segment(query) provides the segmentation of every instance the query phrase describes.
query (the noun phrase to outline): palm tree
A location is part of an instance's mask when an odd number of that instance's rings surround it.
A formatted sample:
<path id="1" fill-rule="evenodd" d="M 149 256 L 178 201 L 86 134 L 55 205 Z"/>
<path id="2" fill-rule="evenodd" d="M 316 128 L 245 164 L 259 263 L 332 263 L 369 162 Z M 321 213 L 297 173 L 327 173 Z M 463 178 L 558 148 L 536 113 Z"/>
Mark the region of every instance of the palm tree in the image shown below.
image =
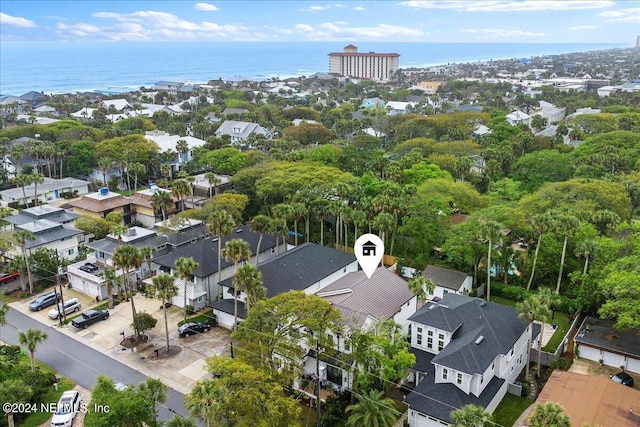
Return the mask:
<path id="1" fill-rule="evenodd" d="M 28 207 L 28 205 L 25 187 L 28 186 L 32 183 L 31 180 L 31 175 L 19 173 L 13 179 L 14 184 L 20 187 L 21 187 L 23 195 L 25 207 Z"/>
<path id="2" fill-rule="evenodd" d="M 213 194 L 218 194 L 217 193 L 217 186 L 221 181 L 214 172 L 208 172 L 204 175 L 207 180 L 209 184 L 209 198 L 213 197 Z M 213 193 L 212 193 L 211 189 L 213 188 Z"/>
<path id="3" fill-rule="evenodd" d="M 184 160 L 183 158 L 183 154 L 188 152 L 189 149 L 188 144 L 184 139 L 179 139 L 176 143 L 176 151 L 178 152 L 178 156 L 179 164 L 182 164 Z"/>
<path id="4" fill-rule="evenodd" d="M 174 297 L 178 295 L 178 287 L 176 286 L 174 277 L 166 273 L 162 273 L 152 278 L 152 283 L 151 292 L 154 296 L 162 301 L 163 313 L 164 314 L 167 352 L 169 351 L 169 336 L 168 321 L 166 309 L 167 302 L 171 300 Z"/>
<path id="5" fill-rule="evenodd" d="M 285 203 L 281 203 L 272 207 L 272 213 L 274 217 L 273 223 L 277 229 L 283 237 L 285 252 L 287 251 L 287 246 L 286 237 L 288 234 L 288 226 L 287 221 L 293 218 L 293 211 L 291 205 Z"/>
<path id="6" fill-rule="evenodd" d="M 331 205 L 329 201 L 325 199 L 316 199 L 312 205 L 312 211 L 318 218 L 320 222 L 321 227 L 320 244 L 322 247 L 324 244 L 324 222 L 327 217 L 330 213 Z"/>
<path id="7" fill-rule="evenodd" d="M 290 204 L 290 210 L 291 216 L 294 222 L 294 243 L 296 247 L 298 244 L 298 221 L 301 219 L 306 217 L 307 213 L 307 207 L 302 203 L 296 202 Z"/>
<path id="8" fill-rule="evenodd" d="M 471 404 L 468 404 L 459 409 L 452 411 L 450 415 L 455 422 L 454 427 L 482 427 L 489 424 L 492 424 L 492 415 L 485 411 L 483 407 Z"/>
<path id="9" fill-rule="evenodd" d="M 490 291 L 491 269 L 491 254 L 493 247 L 493 242 L 499 238 L 502 228 L 502 226 L 497 222 L 488 220 L 481 223 L 480 233 L 482 238 L 488 241 L 487 260 L 486 268 L 487 270 L 487 301 L 490 301 Z"/>
<path id="10" fill-rule="evenodd" d="M 166 213 L 167 209 L 173 206 L 173 200 L 172 196 L 169 192 L 161 190 L 157 190 L 152 194 L 151 199 L 151 205 L 155 211 L 160 211 L 162 214 L 162 220 L 166 222 Z"/>
<path id="11" fill-rule="evenodd" d="M 537 295 L 541 303 L 547 310 L 545 317 L 548 317 L 549 313 L 547 312 L 551 311 L 552 315 L 552 319 L 556 308 L 561 304 L 561 300 L 559 296 L 553 292 L 550 288 L 540 288 Z M 539 350 L 537 361 L 537 374 L 539 377 L 541 370 L 541 352 Z M 542 326 L 540 334 L 540 350 L 542 349 L 542 337 L 544 333 L 544 330 L 546 323 L 542 321 Z"/>
<path id="12" fill-rule="evenodd" d="M 29 350 L 31 362 L 31 369 L 34 374 L 35 372 L 35 353 L 37 346 L 46 340 L 48 336 L 46 332 L 42 331 L 43 330 L 29 328 L 24 332 L 20 332 L 18 335 L 20 345 L 25 346 Z"/>
<path id="13" fill-rule="evenodd" d="M 583 276 L 586 276 L 588 268 L 590 257 L 593 256 L 598 248 L 597 241 L 590 239 L 581 241 L 576 245 L 575 252 L 576 257 L 584 257 L 585 259 L 583 270 Z"/>
<path id="14" fill-rule="evenodd" d="M 164 178 L 166 178 L 170 180 L 172 179 L 172 168 L 170 164 L 164 163 L 160 166 L 161 173 L 166 177 Z"/>
<path id="15" fill-rule="evenodd" d="M 350 413 L 346 425 L 350 427 L 389 427 L 393 426 L 400 414 L 395 408 L 392 398 L 385 398 L 383 391 L 370 390 L 366 395 L 356 395 L 358 402 L 347 407 L 345 412 Z"/>
<path id="16" fill-rule="evenodd" d="M 262 274 L 256 267 L 250 264 L 245 264 L 237 269 L 233 277 L 232 281 L 237 297 L 242 292 L 247 293 L 248 289 L 254 290 L 262 287 Z M 234 324 L 237 324 L 237 298 L 234 298 Z M 249 302 L 248 295 L 246 305 L 248 312 Z"/>
<path id="17" fill-rule="evenodd" d="M 34 172 L 30 174 L 30 180 L 34 185 L 34 206 L 38 206 L 38 199 L 37 188 L 38 184 L 40 184 L 44 183 L 44 175 L 40 173 L 34 171 Z"/>
<path id="18" fill-rule="evenodd" d="M 579 225 L 579 220 L 575 216 L 568 214 L 560 213 L 556 218 L 554 225 L 554 233 L 564 236 L 563 247 L 560 265 L 556 288 L 556 293 L 559 294 L 564 265 L 565 261 L 566 251 L 569 236 L 576 230 Z"/>
<path id="19" fill-rule="evenodd" d="M 0 327 L 1 327 L 6 325 L 6 317 L 8 313 L 9 309 L 9 305 L 5 303 L 0 303 Z M 0 335 L 0 342 L 1 340 L 1 334 Z M 1 332 L 1 328 L 0 328 L 0 332 Z"/>
<path id="20" fill-rule="evenodd" d="M 197 424 L 190 418 L 185 418 L 177 414 L 176 414 L 173 418 L 165 423 L 166 427 L 197 427 Z"/>
<path id="21" fill-rule="evenodd" d="M 166 402 L 167 398 L 167 394 L 168 388 L 158 377 L 158 379 L 147 377 L 146 381 L 139 384 L 139 390 L 142 395 L 153 402 L 153 414 L 154 424 L 157 423 L 157 412 L 156 408 L 158 403 L 162 403 Z"/>
<path id="22" fill-rule="evenodd" d="M 27 273 L 30 294 L 34 294 L 34 287 L 30 265 L 27 255 L 27 241 L 35 240 L 35 235 L 29 231 L 25 230 L 16 230 L 13 234 L 13 239 L 20 245 L 22 252 Z"/>
<path id="23" fill-rule="evenodd" d="M 148 276 L 146 277 L 151 277 L 153 276 L 152 267 L 152 259 L 154 251 L 154 250 L 155 249 L 150 246 L 145 246 L 140 249 L 142 255 L 147 264 L 148 272 Z"/>
<path id="24" fill-rule="evenodd" d="M 408 285 L 409 289 L 413 294 L 417 296 L 418 302 L 418 308 L 420 308 L 424 303 L 429 295 L 434 293 L 435 287 L 435 283 L 431 280 L 423 276 L 419 276 L 409 280 Z"/>
<path id="25" fill-rule="evenodd" d="M 107 173 L 112 166 L 113 164 L 113 160 L 107 157 L 100 157 L 97 161 L 97 165 L 100 169 L 103 175 L 103 184 L 105 188 L 108 188 Z"/>
<path id="26" fill-rule="evenodd" d="M 113 284 L 116 283 L 117 278 L 116 271 L 114 268 L 108 266 L 104 268 L 104 269 L 102 274 L 106 282 L 107 291 L 108 297 L 108 308 L 112 309 L 114 307 L 113 292 Z"/>
<path id="27" fill-rule="evenodd" d="M 533 323 L 535 320 L 546 319 L 549 313 L 550 313 L 548 309 L 542 302 L 539 296 L 535 294 L 531 294 L 523 301 L 516 304 L 516 308 L 519 318 L 528 322 L 529 322 L 529 332 L 527 354 L 530 355 L 533 338 Z M 526 373 L 527 379 L 530 379 L 530 369 L 529 371 L 530 362 L 527 355 Z M 541 333 L 540 336 L 538 352 L 541 352 L 542 347 L 541 342 Z"/>
<path id="28" fill-rule="evenodd" d="M 138 176 L 143 173 L 146 172 L 146 165 L 138 162 L 133 162 L 128 165 L 127 174 L 132 173 L 134 176 L 134 186 L 133 191 L 135 192 L 137 189 L 138 180 Z"/>
<path id="29" fill-rule="evenodd" d="M 527 286 L 527 290 L 529 290 L 533 281 L 540 247 L 543 235 L 548 231 L 551 219 L 549 215 L 542 215 L 533 218 L 531 220 L 533 228 L 538 231 L 538 237 L 532 265 L 532 269 L 530 277 Z"/>
<path id="30" fill-rule="evenodd" d="M 217 240 L 218 246 L 217 250 L 218 264 L 218 296 L 220 299 L 222 290 L 219 284 L 222 280 L 221 275 L 221 266 L 222 250 L 221 245 L 222 237 L 230 235 L 232 233 L 234 225 L 234 217 L 225 210 L 219 210 L 213 212 L 208 218 L 209 229 L 217 236 Z"/>
<path id="31" fill-rule="evenodd" d="M 272 220 L 268 216 L 260 214 L 261 215 L 256 215 L 250 223 L 250 227 L 251 231 L 259 233 L 259 239 L 257 244 L 256 255 L 256 266 L 259 265 L 259 257 L 261 245 L 264 233 L 272 229 Z"/>
<path id="32" fill-rule="evenodd" d="M 174 266 L 175 272 L 176 277 L 183 279 L 184 283 L 184 319 L 186 322 L 187 316 L 187 299 L 188 283 L 189 279 L 195 270 L 199 267 L 199 263 L 190 257 L 181 257 L 175 260 Z"/>
<path id="33" fill-rule="evenodd" d="M 214 422 L 220 418 L 220 403 L 224 398 L 226 391 L 223 387 L 219 386 L 215 380 L 211 379 L 206 379 L 196 383 L 189 393 L 184 397 L 185 408 L 189 410 L 193 416 L 200 420 L 204 421 L 206 427 L 212 427 Z"/>
<path id="34" fill-rule="evenodd" d="M 233 260 L 234 264 L 234 278 L 237 274 L 238 270 L 238 265 L 241 261 L 250 259 L 251 255 L 251 251 L 248 243 L 242 239 L 233 239 L 226 242 L 225 247 L 222 252 L 223 255 L 227 261 Z M 234 329 L 236 328 L 237 322 L 237 299 L 239 295 L 239 289 L 234 289 Z"/>
<path id="35" fill-rule="evenodd" d="M 185 197 L 189 195 L 191 192 L 189 183 L 183 179 L 176 179 L 172 184 L 172 192 L 173 196 L 179 198 L 181 201 L 181 211 L 184 211 L 185 206 L 184 201 Z"/>
<path id="36" fill-rule="evenodd" d="M 120 267 L 122 270 L 123 284 L 125 288 L 125 292 L 132 290 L 131 283 L 130 270 L 137 268 L 142 264 L 142 256 L 139 249 L 129 244 L 125 244 L 117 247 L 114 252 L 113 259 L 113 263 L 115 267 Z M 132 319 L 136 319 L 136 312 L 133 294 L 131 296 Z M 136 331 L 136 337 L 140 334 Z"/>
<path id="37" fill-rule="evenodd" d="M 27 153 L 27 147 L 23 144 L 18 143 L 13 145 L 10 150 L 12 158 L 16 160 L 16 173 L 20 173 L 21 170 L 20 165 L 20 161 Z"/>
<path id="38" fill-rule="evenodd" d="M 549 426 L 558 427 L 571 427 L 570 418 L 564 412 L 564 408 L 560 405 L 554 402 L 548 402 L 536 405 L 535 409 L 529 420 L 529 427 L 545 427 Z"/>

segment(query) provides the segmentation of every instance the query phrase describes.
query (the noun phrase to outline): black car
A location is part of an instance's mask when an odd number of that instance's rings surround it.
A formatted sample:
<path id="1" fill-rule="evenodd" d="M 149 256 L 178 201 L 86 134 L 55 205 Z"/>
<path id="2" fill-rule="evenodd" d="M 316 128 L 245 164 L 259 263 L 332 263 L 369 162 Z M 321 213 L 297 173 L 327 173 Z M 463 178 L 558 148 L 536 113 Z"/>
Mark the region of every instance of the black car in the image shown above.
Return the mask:
<path id="1" fill-rule="evenodd" d="M 38 297 L 33 301 L 29 305 L 29 309 L 32 311 L 39 311 L 46 307 L 51 306 L 55 304 L 59 301 L 60 297 L 59 293 L 54 291 L 50 291 Z"/>
<path id="2" fill-rule="evenodd" d="M 79 267 L 80 270 L 90 273 L 94 273 L 98 271 L 99 269 L 100 268 L 96 265 L 92 263 L 85 263 L 84 265 Z"/>
<path id="3" fill-rule="evenodd" d="M 187 322 L 178 328 L 179 336 L 182 337 L 186 337 L 200 333 L 208 332 L 211 327 L 208 323 L 204 322 Z"/>
<path id="4" fill-rule="evenodd" d="M 616 382 L 622 384 L 626 386 L 633 387 L 634 383 L 634 379 L 628 374 L 624 372 L 620 372 L 612 376 L 609 378 Z"/>
<path id="5" fill-rule="evenodd" d="M 75 327 L 81 329 L 86 329 L 90 325 L 99 321 L 107 319 L 109 316 L 108 310 L 104 309 L 100 309 L 98 310 L 88 310 L 84 312 L 79 316 L 73 319 L 71 323 Z"/>

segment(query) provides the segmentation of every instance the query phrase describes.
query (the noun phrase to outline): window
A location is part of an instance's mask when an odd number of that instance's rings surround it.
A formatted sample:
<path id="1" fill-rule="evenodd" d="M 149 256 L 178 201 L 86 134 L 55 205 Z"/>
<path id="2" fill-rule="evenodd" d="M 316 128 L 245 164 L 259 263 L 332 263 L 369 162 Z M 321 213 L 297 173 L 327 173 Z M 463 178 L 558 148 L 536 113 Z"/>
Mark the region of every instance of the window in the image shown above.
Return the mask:
<path id="1" fill-rule="evenodd" d="M 422 345 L 422 335 L 423 329 L 420 327 L 417 328 L 416 342 L 418 345 Z"/>
<path id="2" fill-rule="evenodd" d="M 427 332 L 428 336 L 433 336 L 433 332 L 434 331 L 430 330 Z"/>
<path id="3" fill-rule="evenodd" d="M 512 348 L 510 352 L 509 357 L 512 357 L 514 354 L 514 349 Z"/>
<path id="4" fill-rule="evenodd" d="M 480 382 L 482 385 L 484 378 L 483 374 L 480 379 Z"/>
<path id="5" fill-rule="evenodd" d="M 429 348 L 433 348 L 433 339 L 432 337 L 428 337 L 427 340 L 427 347 Z"/>
<path id="6" fill-rule="evenodd" d="M 463 377 L 461 373 L 457 373 L 457 381 L 456 379 L 457 384 L 461 385 L 463 381 Z"/>
<path id="7" fill-rule="evenodd" d="M 438 343 L 438 351 L 441 351 L 444 347 L 444 342 L 441 340 L 439 340 Z"/>
<path id="8" fill-rule="evenodd" d="M 516 363 L 520 364 L 522 361 L 522 354 L 521 354 L 518 359 L 518 362 Z"/>
<path id="9" fill-rule="evenodd" d="M 493 370 L 495 366 L 495 362 L 493 362 L 491 366 L 492 371 Z"/>
<path id="10" fill-rule="evenodd" d="M 72 247 L 71 249 L 68 250 L 68 255 L 73 255 L 75 251 Z"/>
<path id="11" fill-rule="evenodd" d="M 204 296 L 201 296 L 197 298 L 197 302 L 203 302 L 204 300 Z"/>
<path id="12" fill-rule="evenodd" d="M 447 368 L 443 368 L 442 373 L 442 378 L 443 380 L 447 380 L 448 374 L 448 370 Z"/>

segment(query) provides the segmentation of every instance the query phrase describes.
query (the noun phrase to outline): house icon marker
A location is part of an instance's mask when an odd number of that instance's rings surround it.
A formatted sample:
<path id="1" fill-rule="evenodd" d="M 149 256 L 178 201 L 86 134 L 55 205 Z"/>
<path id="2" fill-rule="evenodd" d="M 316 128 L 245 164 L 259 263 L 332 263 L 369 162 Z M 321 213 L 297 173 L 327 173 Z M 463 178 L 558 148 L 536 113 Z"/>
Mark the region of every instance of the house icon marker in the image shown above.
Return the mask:
<path id="1" fill-rule="evenodd" d="M 362 247 L 363 255 L 364 256 L 375 256 L 376 254 L 376 245 L 370 241 L 365 242 Z"/>

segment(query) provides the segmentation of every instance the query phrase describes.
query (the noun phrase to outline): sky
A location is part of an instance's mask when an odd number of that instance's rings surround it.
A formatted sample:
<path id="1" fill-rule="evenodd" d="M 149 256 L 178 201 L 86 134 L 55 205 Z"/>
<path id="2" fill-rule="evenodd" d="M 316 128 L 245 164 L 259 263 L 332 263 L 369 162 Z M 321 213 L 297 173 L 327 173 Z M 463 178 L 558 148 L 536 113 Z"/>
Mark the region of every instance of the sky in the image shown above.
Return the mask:
<path id="1" fill-rule="evenodd" d="M 531 0 L 347 1 L 212 1 L 208 2 L 186 1 L 83 1 L 0 0 L 0 41 L 241 41 L 294 42 L 319 41 L 437 42 L 614 43 L 633 46 L 640 31 L 640 0 Z"/>

